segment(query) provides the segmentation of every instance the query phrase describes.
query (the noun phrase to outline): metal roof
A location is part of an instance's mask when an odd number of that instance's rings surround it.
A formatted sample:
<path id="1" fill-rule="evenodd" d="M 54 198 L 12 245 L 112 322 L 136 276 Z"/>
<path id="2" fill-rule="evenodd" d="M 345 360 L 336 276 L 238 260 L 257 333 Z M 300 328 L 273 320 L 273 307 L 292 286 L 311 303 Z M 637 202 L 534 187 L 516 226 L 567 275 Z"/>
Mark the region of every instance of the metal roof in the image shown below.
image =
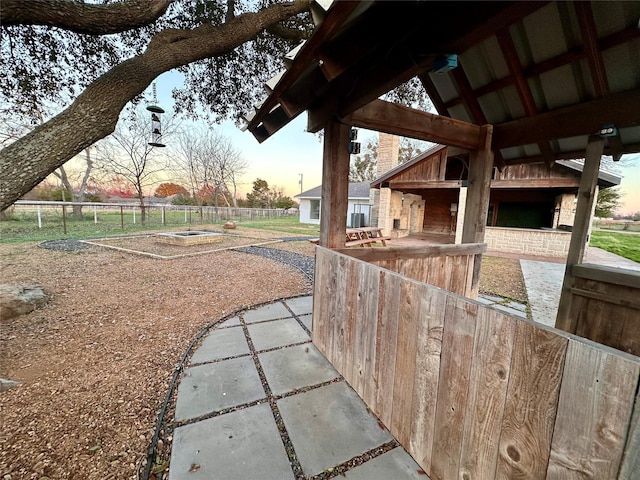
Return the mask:
<path id="1" fill-rule="evenodd" d="M 333 3 L 308 41 L 300 47 L 288 70 L 269 89 L 270 95 L 249 119 L 248 128 L 259 141 L 263 141 L 302 112 L 309 111 L 309 131 L 319 131 L 328 119 L 341 119 L 413 77 L 418 77 L 440 115 L 476 124 L 494 124 L 493 143 L 497 165 L 581 157 L 589 135 L 597 133 L 603 125 L 614 124 L 619 134 L 610 138 L 605 153 L 616 156 L 640 151 L 640 2 L 451 2 L 425 1 L 403 2 L 364 1 Z M 434 66 L 444 54 L 458 54 L 458 66 L 447 73 L 434 73 Z"/>
<path id="2" fill-rule="evenodd" d="M 359 182 L 349 183 L 348 190 L 348 199 L 369 199 L 370 181 L 365 181 L 363 182 Z M 320 199 L 322 195 L 321 194 L 322 186 L 320 185 L 294 196 L 294 198 L 305 199 Z"/>

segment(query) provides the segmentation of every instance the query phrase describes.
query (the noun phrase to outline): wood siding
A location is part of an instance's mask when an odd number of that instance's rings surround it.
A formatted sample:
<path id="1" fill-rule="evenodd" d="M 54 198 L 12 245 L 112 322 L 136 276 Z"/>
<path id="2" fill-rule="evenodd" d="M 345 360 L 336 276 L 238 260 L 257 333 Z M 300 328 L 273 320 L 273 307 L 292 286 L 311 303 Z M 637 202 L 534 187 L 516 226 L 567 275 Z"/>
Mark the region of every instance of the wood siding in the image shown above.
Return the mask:
<path id="1" fill-rule="evenodd" d="M 503 313 L 435 287 L 341 253 L 318 247 L 316 254 L 316 276 L 313 319 L 313 341 L 433 480 L 514 479 L 571 479 L 586 478 L 631 480 L 639 468 L 638 456 L 640 405 L 635 403 L 640 373 L 640 359 Z"/>

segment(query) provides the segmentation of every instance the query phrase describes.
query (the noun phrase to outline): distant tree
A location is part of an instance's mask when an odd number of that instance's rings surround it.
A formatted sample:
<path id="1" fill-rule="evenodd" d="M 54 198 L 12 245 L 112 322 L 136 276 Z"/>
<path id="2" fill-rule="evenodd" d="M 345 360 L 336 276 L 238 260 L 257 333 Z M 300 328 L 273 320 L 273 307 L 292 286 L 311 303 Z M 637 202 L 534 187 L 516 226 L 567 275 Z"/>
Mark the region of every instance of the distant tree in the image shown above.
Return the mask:
<path id="1" fill-rule="evenodd" d="M 257 178 L 253 183 L 253 187 L 252 192 L 247 193 L 247 203 L 250 208 L 271 208 L 272 201 L 270 189 L 267 181 Z"/>
<path id="2" fill-rule="evenodd" d="M 93 160 L 91 156 L 91 147 L 87 147 L 84 151 L 84 171 L 80 173 L 79 181 L 73 182 L 70 177 L 71 173 L 68 168 L 62 166 L 53 173 L 61 182 L 64 187 L 70 193 L 72 202 L 86 202 L 89 184 L 94 166 Z M 80 221 L 83 218 L 82 205 L 72 205 L 72 217 Z"/>
<path id="3" fill-rule="evenodd" d="M 187 189 L 181 185 L 171 182 L 166 182 L 160 184 L 156 189 L 154 195 L 156 197 L 164 198 L 169 197 L 175 195 L 190 195 Z"/>
<path id="4" fill-rule="evenodd" d="M 133 189 L 129 182 L 117 176 L 115 176 L 107 181 L 106 193 L 108 197 L 132 198 L 136 198 L 136 193 Z"/>
<path id="5" fill-rule="evenodd" d="M 596 203 L 595 212 L 595 216 L 601 218 L 612 218 L 616 209 L 620 206 L 623 194 L 617 187 L 612 187 L 599 190 Z"/>
<path id="6" fill-rule="evenodd" d="M 276 198 L 275 206 L 276 208 L 283 209 L 287 210 L 296 206 L 296 202 L 290 197 L 288 196 L 282 196 L 277 199 Z"/>
<path id="7" fill-rule="evenodd" d="M 150 115 L 141 105 L 140 107 L 127 109 L 125 118 L 121 118 L 115 131 L 109 138 L 102 143 L 100 150 L 100 168 L 112 176 L 121 178 L 131 186 L 140 205 L 141 211 L 141 223 L 145 225 L 146 211 L 144 199 L 146 191 L 159 181 L 160 174 L 170 169 L 168 158 L 161 153 L 163 149 L 149 144 L 151 137 Z M 160 141 L 165 141 L 176 129 L 175 118 L 170 115 L 166 115 L 163 119 L 162 134 Z"/>

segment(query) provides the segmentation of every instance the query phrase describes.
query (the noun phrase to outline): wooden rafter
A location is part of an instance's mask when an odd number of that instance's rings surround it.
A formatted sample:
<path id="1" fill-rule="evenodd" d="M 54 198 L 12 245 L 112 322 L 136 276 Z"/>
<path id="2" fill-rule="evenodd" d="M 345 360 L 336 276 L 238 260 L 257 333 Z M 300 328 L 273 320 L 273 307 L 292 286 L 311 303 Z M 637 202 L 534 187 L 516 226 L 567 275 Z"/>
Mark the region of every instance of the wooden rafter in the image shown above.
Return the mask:
<path id="1" fill-rule="evenodd" d="M 507 28 L 497 31 L 496 36 L 508 68 L 514 81 L 516 90 L 526 113 L 530 117 L 534 117 L 539 113 L 532 93 L 528 83 L 522 74 L 522 69 L 515 45 Z M 555 160 L 552 148 L 548 142 L 542 141 L 537 143 L 539 149 L 548 167 L 552 166 Z"/>
<path id="2" fill-rule="evenodd" d="M 471 116 L 478 125 L 483 125 L 488 123 L 476 96 L 473 95 L 473 91 L 468 79 L 462 67 L 460 66 L 452 71 L 453 77 Z M 500 152 L 495 150 L 495 160 L 499 169 L 502 170 L 506 164 Z"/>
<path id="3" fill-rule="evenodd" d="M 597 39 L 598 37 L 590 2 L 574 2 L 575 9 L 583 42 L 584 49 L 596 94 L 600 98 L 609 94 L 609 86 L 604 63 Z"/>
<path id="4" fill-rule="evenodd" d="M 449 117 L 448 109 L 446 107 L 444 103 L 428 73 L 420 73 L 418 77 L 422 85 L 438 113 L 440 115 Z"/>

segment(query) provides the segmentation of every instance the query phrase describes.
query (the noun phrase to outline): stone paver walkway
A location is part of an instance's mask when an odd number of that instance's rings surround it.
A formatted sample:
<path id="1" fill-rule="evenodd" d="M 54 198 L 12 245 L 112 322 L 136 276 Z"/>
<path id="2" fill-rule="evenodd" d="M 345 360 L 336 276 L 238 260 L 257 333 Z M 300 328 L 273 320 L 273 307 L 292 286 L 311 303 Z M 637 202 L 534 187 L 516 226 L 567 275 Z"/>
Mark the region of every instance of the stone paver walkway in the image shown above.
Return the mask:
<path id="1" fill-rule="evenodd" d="M 252 310 L 247 310 L 219 325 L 209 333 L 195 351 L 178 387 L 169 480 L 193 480 L 206 479 L 247 480 L 324 479 L 344 474 L 346 480 L 428 479 L 426 475 L 383 426 L 310 340 L 312 299 L 308 296 L 280 301 Z"/>

